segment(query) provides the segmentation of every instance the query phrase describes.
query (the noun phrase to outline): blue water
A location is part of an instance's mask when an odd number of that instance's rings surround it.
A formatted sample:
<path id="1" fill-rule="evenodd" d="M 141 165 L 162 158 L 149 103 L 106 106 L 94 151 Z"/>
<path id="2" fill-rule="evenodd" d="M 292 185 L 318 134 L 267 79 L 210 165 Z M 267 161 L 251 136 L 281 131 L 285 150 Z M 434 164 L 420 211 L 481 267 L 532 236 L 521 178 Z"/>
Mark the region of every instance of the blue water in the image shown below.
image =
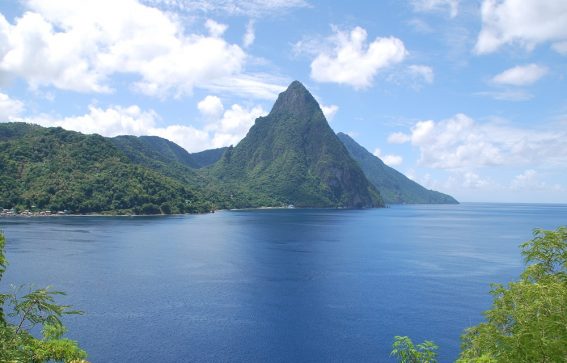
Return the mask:
<path id="1" fill-rule="evenodd" d="M 416 342 L 431 338 L 440 346 L 440 361 L 453 361 L 458 354 L 460 335 L 465 328 L 482 320 L 481 312 L 490 306 L 489 283 L 514 280 L 523 268 L 518 244 L 531 238 L 533 227 L 553 228 L 567 224 L 567 205 L 462 204 L 454 206 L 397 206 L 387 209 L 363 210 L 297 210 L 225 211 L 207 215 L 160 217 L 72 217 L 0 219 L 0 226 L 8 237 L 7 254 L 10 264 L 0 291 L 5 291 L 9 283 L 19 284 L 33 282 L 38 286 L 51 285 L 68 293 L 61 301 L 85 311 L 86 315 L 66 317 L 70 338 L 77 340 L 87 350 L 91 362 L 174 362 L 197 361 L 282 362 L 351 361 L 388 362 L 394 335 L 410 335 Z"/>

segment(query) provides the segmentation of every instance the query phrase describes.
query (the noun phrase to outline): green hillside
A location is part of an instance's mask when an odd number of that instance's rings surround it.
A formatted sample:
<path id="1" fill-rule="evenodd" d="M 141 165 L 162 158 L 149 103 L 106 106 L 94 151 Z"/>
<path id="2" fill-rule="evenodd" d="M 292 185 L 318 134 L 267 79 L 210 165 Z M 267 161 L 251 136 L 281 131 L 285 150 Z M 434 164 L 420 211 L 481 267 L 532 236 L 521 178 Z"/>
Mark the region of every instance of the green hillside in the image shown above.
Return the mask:
<path id="1" fill-rule="evenodd" d="M 220 147 L 222 148 L 211 149 L 191 154 L 192 159 L 196 162 L 196 168 L 201 168 L 206 167 L 213 164 L 221 159 L 228 147 Z"/>
<path id="2" fill-rule="evenodd" d="M 439 192 L 427 189 L 415 182 L 411 180 L 401 173 L 386 165 L 377 157 L 369 152 L 355 141 L 349 136 L 343 133 L 336 134 L 348 151 L 351 157 L 358 162 L 367 178 L 380 192 L 385 202 L 389 204 L 458 204 L 457 200 L 450 196 Z"/>
<path id="3" fill-rule="evenodd" d="M 110 140 L 116 147 L 122 151 L 133 161 L 140 164 L 152 165 L 156 162 L 160 162 L 166 164 L 179 164 L 189 168 L 195 168 L 199 167 L 199 163 L 183 148 L 176 144 L 168 140 L 155 136 L 138 136 L 140 137 L 126 135 L 115 137 Z"/>
<path id="4" fill-rule="evenodd" d="M 74 213 L 101 213 L 105 212 L 146 214 L 198 212 L 207 211 L 215 207 L 199 188 L 132 161 L 108 139 L 98 135 L 86 135 L 57 128 L 47 128 L 21 123 L 1 123 L 0 128 L 0 207 L 6 208 L 37 209 L 59 211 L 67 210 Z"/>

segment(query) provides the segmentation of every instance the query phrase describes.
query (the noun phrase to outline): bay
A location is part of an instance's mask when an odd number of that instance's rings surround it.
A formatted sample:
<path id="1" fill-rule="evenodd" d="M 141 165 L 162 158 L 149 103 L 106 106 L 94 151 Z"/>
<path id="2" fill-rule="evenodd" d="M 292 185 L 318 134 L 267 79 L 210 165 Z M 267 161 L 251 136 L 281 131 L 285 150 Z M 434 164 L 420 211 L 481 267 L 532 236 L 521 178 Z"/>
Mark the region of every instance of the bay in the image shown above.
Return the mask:
<path id="1" fill-rule="evenodd" d="M 458 205 L 393 206 L 386 209 L 358 210 L 267 210 L 223 211 L 212 214 L 162 217 L 86 217 L 2 218 L 0 222 L 8 241 L 6 249 L 10 265 L 0 288 L 4 292 L 10 284 L 34 283 L 38 287 L 49 285 L 68 294 L 61 301 L 85 311 L 85 315 L 65 318 L 70 338 L 77 340 L 88 351 L 90 362 L 199 362 L 232 361 L 242 362 L 393 361 L 388 357 L 394 335 L 409 335 L 414 341 L 433 340 L 440 346 L 440 362 L 451 362 L 458 356 L 460 335 L 465 328 L 482 320 L 482 312 L 490 307 L 489 283 L 515 280 L 524 267 L 518 245 L 530 238 L 534 227 L 550 229 L 567 224 L 567 205 L 466 203 Z"/>

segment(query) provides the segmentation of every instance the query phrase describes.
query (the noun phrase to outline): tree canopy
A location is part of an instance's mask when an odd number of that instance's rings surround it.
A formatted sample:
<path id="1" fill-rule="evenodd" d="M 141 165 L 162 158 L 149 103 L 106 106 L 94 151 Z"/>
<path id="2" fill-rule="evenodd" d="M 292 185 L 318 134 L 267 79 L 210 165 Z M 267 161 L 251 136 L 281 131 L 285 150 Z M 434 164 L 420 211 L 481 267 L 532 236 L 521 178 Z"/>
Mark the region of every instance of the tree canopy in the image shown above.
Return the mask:
<path id="1" fill-rule="evenodd" d="M 492 308 L 484 313 L 486 321 L 467 329 L 462 337 L 461 352 L 457 363 L 532 362 L 567 362 L 567 227 L 560 227 L 555 230 L 534 229 L 533 238 L 520 245 L 526 266 L 518 281 L 510 283 L 506 286 L 501 284 L 493 284 L 491 291 L 493 298 Z M 434 357 L 424 344 L 434 344 L 428 341 L 415 347 L 408 337 L 396 337 L 393 347 L 392 355 L 396 356 L 400 362 L 434 362 Z"/>
<path id="2" fill-rule="evenodd" d="M 510 283 L 506 286 L 494 283 L 491 293 L 494 299 L 492 308 L 484 313 L 487 321 L 467 329 L 462 338 L 462 351 L 458 362 L 567 362 L 567 228 L 561 227 L 554 231 L 539 229 L 534 230 L 534 238 L 520 246 L 527 266 L 518 281 Z"/>
<path id="3" fill-rule="evenodd" d="M 78 314 L 82 312 L 71 310 L 70 306 L 57 304 L 54 298 L 65 293 L 58 291 L 52 291 L 49 287 L 35 290 L 28 288 L 26 293 L 23 286 L 9 292 L 0 294 L 0 362 L 31 362 L 35 363 L 52 361 L 59 362 L 85 362 L 86 352 L 80 348 L 76 342 L 63 337 L 66 330 L 61 319 L 64 315 L 73 314 Z M 7 261 L 4 253 L 5 239 L 4 235 L 0 231 L 0 282 L 7 267 Z M 36 338 L 30 331 L 39 325 L 41 329 L 41 338 Z"/>

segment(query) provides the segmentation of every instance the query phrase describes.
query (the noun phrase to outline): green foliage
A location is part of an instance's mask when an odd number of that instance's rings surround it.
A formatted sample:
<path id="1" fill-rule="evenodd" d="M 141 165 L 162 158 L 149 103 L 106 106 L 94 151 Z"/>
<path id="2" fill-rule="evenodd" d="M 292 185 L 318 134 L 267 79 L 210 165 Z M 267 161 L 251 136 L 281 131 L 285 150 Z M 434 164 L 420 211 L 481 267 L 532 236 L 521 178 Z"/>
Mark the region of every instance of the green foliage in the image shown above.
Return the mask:
<path id="1" fill-rule="evenodd" d="M 190 154 L 191 156 L 196 163 L 197 164 L 196 168 L 201 168 L 206 167 L 215 163 L 221 159 L 228 147 L 222 147 L 220 148 L 212 149 L 199 152 Z"/>
<path id="2" fill-rule="evenodd" d="M 406 336 L 395 336 L 395 339 L 392 348 L 391 356 L 398 358 L 401 363 L 433 363 L 437 362 L 437 352 L 438 346 L 432 342 L 427 340 L 415 346 L 411 339 Z"/>
<path id="3" fill-rule="evenodd" d="M 196 178 L 196 173 L 191 169 L 199 167 L 199 163 L 195 160 L 193 156 L 180 146 L 168 140 L 154 136 L 118 136 L 108 140 L 121 151 L 134 163 L 148 167 L 154 170 L 158 170 L 163 173 L 170 176 Z"/>
<path id="4" fill-rule="evenodd" d="M 46 128 L 20 123 L 2 123 L 0 127 L 0 207 L 11 208 L 59 211 L 67 210 L 73 213 L 102 213 L 123 214 L 140 212 L 143 206 L 151 204 L 159 207 L 150 209 L 155 214 L 161 213 L 160 205 L 167 203 L 170 207 L 169 213 L 207 212 L 216 208 L 207 196 L 215 193 L 213 188 L 191 169 L 178 163 L 167 166 L 166 162 L 139 155 L 134 158 L 134 152 L 130 153 L 131 159 L 108 140 L 98 135 L 86 135 L 57 128 Z M 174 150 L 180 154 L 179 147 L 170 146 L 168 141 L 161 139 Z M 155 155 L 146 150 L 149 155 Z"/>
<path id="5" fill-rule="evenodd" d="M 408 178 L 394 169 L 383 163 L 380 159 L 369 152 L 350 137 L 343 133 L 336 134 L 348 151 L 350 155 L 359 165 L 368 179 L 380 192 L 386 204 L 454 204 L 458 203 L 453 197 L 436 191 L 429 190 Z"/>
<path id="6" fill-rule="evenodd" d="M 64 293 L 57 291 L 50 291 L 49 288 L 31 290 L 23 296 L 19 294 L 22 289 L 21 287 L 9 293 L 0 295 L 0 362 L 38 362 L 59 361 L 64 362 L 83 361 L 86 357 L 86 353 L 78 346 L 76 342 L 62 337 L 66 330 L 61 320 L 64 315 L 75 314 L 81 314 L 79 311 L 70 310 L 70 306 L 55 304 L 55 297 Z M 0 281 L 8 263 L 4 254 L 5 236 L 0 232 Z M 34 337 L 30 332 L 35 326 L 40 326 L 42 331 L 41 338 Z M 8 316 L 4 315 L 4 311 L 9 311 Z M 8 309 L 3 309 L 7 303 Z"/>
<path id="7" fill-rule="evenodd" d="M 309 92 L 298 82 L 293 82 L 286 91 L 280 94 L 269 116 L 259 118 L 243 140 L 235 147 L 226 150 L 222 158 L 206 172 L 220 181 L 230 194 L 237 194 L 241 204 L 272 206 L 284 206 L 290 204 L 300 207 L 370 207 L 383 205 L 379 193 L 371 186 L 358 166 L 351 158 L 328 124 L 318 104 Z"/>
<path id="8" fill-rule="evenodd" d="M 486 322 L 467 329 L 462 338 L 462 351 L 458 362 L 563 362 L 567 360 L 567 228 L 561 227 L 554 231 L 535 229 L 533 239 L 521 245 L 522 253 L 528 265 L 518 282 L 509 283 L 507 287 L 499 284 L 494 284 L 491 293 L 494 299 L 492 309 L 485 312 Z"/>

